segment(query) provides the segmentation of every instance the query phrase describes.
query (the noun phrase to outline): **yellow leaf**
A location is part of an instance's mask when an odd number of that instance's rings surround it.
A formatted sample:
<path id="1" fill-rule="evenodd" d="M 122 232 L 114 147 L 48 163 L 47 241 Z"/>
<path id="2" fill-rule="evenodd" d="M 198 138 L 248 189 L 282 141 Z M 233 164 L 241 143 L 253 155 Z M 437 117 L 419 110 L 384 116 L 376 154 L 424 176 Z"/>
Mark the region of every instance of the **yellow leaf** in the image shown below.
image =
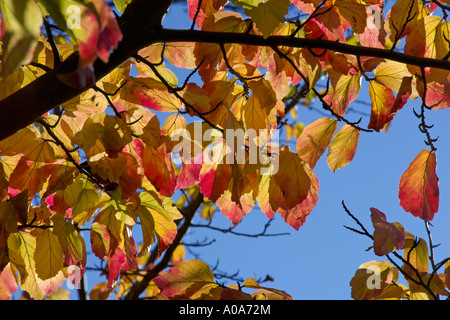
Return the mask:
<path id="1" fill-rule="evenodd" d="M 345 125 L 337 131 L 332 141 L 329 146 L 329 152 L 326 159 L 330 169 L 334 172 L 339 169 L 349 164 L 353 159 L 356 152 L 360 132 L 355 128 L 349 125 Z"/>
<path id="2" fill-rule="evenodd" d="M 279 24 L 285 21 L 285 16 L 287 13 L 290 2 L 287 0 L 232 0 L 232 2 L 244 9 L 246 14 L 251 17 L 259 31 L 261 31 L 264 37 L 268 37 L 274 30 Z"/>
<path id="3" fill-rule="evenodd" d="M 39 278 L 35 269 L 35 262 L 34 258 L 36 247 L 36 238 L 28 233 L 23 232 L 21 233 L 12 233 L 8 239 L 8 253 L 12 264 L 18 269 L 20 277 L 20 285 L 23 290 L 29 293 L 31 298 L 38 300 L 44 299 L 44 292 L 39 286 L 38 282 Z"/>
<path id="4" fill-rule="evenodd" d="M 50 229 L 46 229 L 36 238 L 36 249 L 34 255 L 36 271 L 40 279 L 45 280 L 53 277 L 62 269 L 64 260 L 62 248 L 57 236 Z"/>
<path id="5" fill-rule="evenodd" d="M 297 141 L 296 146 L 297 153 L 300 157 L 302 159 L 307 162 L 312 169 L 314 168 L 317 162 L 327 148 L 331 140 L 337 125 L 337 120 L 329 118 L 323 117 L 311 123 L 305 127 Z"/>

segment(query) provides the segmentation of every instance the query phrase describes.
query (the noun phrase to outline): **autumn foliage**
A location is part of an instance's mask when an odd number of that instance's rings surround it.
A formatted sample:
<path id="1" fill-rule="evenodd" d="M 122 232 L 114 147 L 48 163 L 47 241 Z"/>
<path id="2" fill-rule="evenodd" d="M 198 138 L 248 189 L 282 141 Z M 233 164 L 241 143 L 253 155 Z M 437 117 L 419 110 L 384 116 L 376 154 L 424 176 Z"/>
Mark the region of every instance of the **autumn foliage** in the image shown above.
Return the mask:
<path id="1" fill-rule="evenodd" d="M 195 214 L 210 219 L 204 212 L 216 209 L 236 226 L 256 206 L 270 219 L 278 214 L 298 232 L 319 201 L 319 180 L 313 170 L 322 156 L 333 173 L 351 163 L 357 151 L 360 135 L 386 131 L 398 111 L 414 100 L 421 100 L 421 109 L 415 111 L 426 145 L 418 155 L 413 155 L 399 182 L 398 197 L 402 209 L 428 224 L 439 210 L 436 146 L 424 114 L 450 106 L 450 36 L 447 15 L 450 9 L 449 1 L 400 0 L 386 7 L 384 1 L 254 0 L 188 0 L 186 4 L 192 28 L 184 31 L 161 28 L 162 15 L 173 1 L 114 0 L 111 4 L 103 0 L 1 0 L 1 18 L 0 139 L 0 299 L 9 299 L 20 287 L 30 299 L 43 299 L 55 294 L 65 281 L 79 286 L 89 258 L 103 261 L 106 281 L 93 286 L 89 299 L 125 298 L 170 299 L 291 299 L 289 293 L 260 284 L 251 277 L 239 285 L 222 286 L 216 281 L 212 269 L 202 260 L 185 260 L 180 242 Z M 432 244 L 416 237 L 376 208 L 370 208 L 374 231 L 350 229 L 373 239 L 373 253 L 389 260 L 364 262 L 349 281 L 353 299 L 433 299 L 449 296 L 450 279 L 448 258 L 438 263 L 428 261 Z M 359 96 L 363 80 L 368 84 L 371 110 L 367 125 L 347 118 L 350 103 Z M 293 106 L 318 101 L 328 115 L 303 126 L 286 124 L 287 117 L 296 121 Z M 277 136 L 283 126 L 296 140 L 293 148 L 280 142 Z M 28 96 L 30 112 L 20 112 L 19 99 Z M 374 273 L 381 278 L 381 286 L 373 287 L 366 285 Z M 178 79 L 176 69 L 188 69 L 187 79 Z M 400 273 L 410 286 L 397 284 Z M 138 243 L 132 235 L 137 229 L 142 236 Z M 87 245 L 81 234 L 88 233 L 91 242 Z M 358 222 L 344 203 L 344 210 Z M 400 264 L 392 264 L 392 257 L 400 259 Z M 236 132 L 252 133 L 239 138 Z M 146 11 L 153 4 L 159 10 Z"/>

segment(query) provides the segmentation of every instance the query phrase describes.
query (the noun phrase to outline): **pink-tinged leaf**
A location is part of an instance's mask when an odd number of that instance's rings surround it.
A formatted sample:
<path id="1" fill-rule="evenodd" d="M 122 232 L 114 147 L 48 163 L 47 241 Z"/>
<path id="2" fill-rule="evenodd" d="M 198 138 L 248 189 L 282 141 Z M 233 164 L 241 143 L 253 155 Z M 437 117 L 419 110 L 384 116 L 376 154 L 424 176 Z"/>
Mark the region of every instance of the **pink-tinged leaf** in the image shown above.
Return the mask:
<path id="1" fill-rule="evenodd" d="M 375 80 L 376 81 L 370 81 L 369 86 L 369 94 L 371 99 L 372 105 L 370 122 L 367 128 L 373 129 L 378 132 L 384 128 L 386 124 L 390 122 L 393 118 L 394 115 L 391 111 L 392 106 L 393 107 L 395 99 L 395 95 L 391 89 L 379 83 Z"/>
<path id="2" fill-rule="evenodd" d="M 439 193 L 438 178 L 436 174 L 436 154 L 424 148 L 411 163 L 400 179 L 399 188 L 399 194 L 400 204 L 405 211 L 409 212 L 415 216 L 428 221 L 432 220 L 439 207 Z"/>
<path id="3" fill-rule="evenodd" d="M 319 8 L 316 12 L 315 18 L 311 19 L 306 25 L 311 24 L 313 21 L 318 24 L 320 28 L 329 40 L 339 41 L 340 42 L 345 43 L 345 30 L 351 25 L 346 21 L 344 20 L 336 6 L 329 7 L 325 7 Z"/>
<path id="4" fill-rule="evenodd" d="M 120 271 L 122 266 L 126 261 L 126 256 L 122 249 L 120 247 L 116 247 L 116 249 L 111 254 L 108 258 L 108 287 L 111 287 L 118 278 L 120 274 Z"/>
<path id="5" fill-rule="evenodd" d="M 187 188 L 194 185 L 198 180 L 199 182 L 200 173 L 202 166 L 201 162 L 202 156 L 201 153 L 194 157 L 195 158 L 190 159 L 190 163 L 182 162 L 182 165 L 180 173 L 177 179 L 176 190 Z M 197 161 L 200 160 L 200 162 Z"/>
<path id="6" fill-rule="evenodd" d="M 311 212 L 318 202 L 319 181 L 312 171 L 310 173 L 312 176 L 311 183 L 311 187 L 306 198 L 302 202 L 292 209 L 288 210 L 285 210 L 281 208 L 278 210 L 286 222 L 288 224 L 296 230 L 298 230 L 305 222 L 307 217 Z"/>
<path id="7" fill-rule="evenodd" d="M 214 282 L 214 275 L 206 263 L 199 260 L 185 260 L 178 262 L 166 272 L 155 278 L 153 280 L 160 290 L 162 295 L 168 298 L 177 299 L 197 299 L 208 294 L 213 289 L 218 287 L 218 284 Z"/>
<path id="8" fill-rule="evenodd" d="M 255 204 L 252 192 L 248 190 L 242 193 L 236 203 L 232 198 L 232 192 L 228 189 L 222 194 L 216 202 L 216 204 L 220 209 L 222 214 L 228 218 L 233 224 L 235 227 L 242 219 L 242 218 L 252 210 Z"/>
<path id="9" fill-rule="evenodd" d="M 16 274 L 12 271 L 11 264 L 12 263 L 8 263 L 8 264 L 0 273 L 0 300 L 7 300 L 11 299 L 12 295 L 12 293 L 16 292 L 18 288 L 17 278 Z"/>
<path id="10" fill-rule="evenodd" d="M 163 145 L 157 149 L 151 146 L 147 146 L 140 139 L 135 139 L 133 143 L 134 144 L 134 148 L 139 157 L 138 161 L 140 162 L 144 170 L 145 175 L 160 194 L 164 196 L 170 196 L 175 192 L 176 178 L 174 170 L 172 165 L 170 153 L 167 153 L 165 149 L 165 145 Z"/>
<path id="11" fill-rule="evenodd" d="M 354 157 L 356 152 L 360 134 L 359 130 L 349 125 L 345 125 L 337 131 L 332 141 L 329 146 L 329 152 L 326 159 L 329 167 L 334 172 L 339 169 L 346 166 L 352 161 Z"/>
<path id="12" fill-rule="evenodd" d="M 87 9 L 89 7 L 84 7 L 83 9 L 79 31 L 73 32 L 76 36 L 79 47 L 80 59 L 79 64 L 79 68 L 92 64 L 98 56 L 104 63 L 108 62 L 110 53 L 114 50 L 122 39 L 122 34 L 115 18 L 111 10 L 106 2 L 102 0 L 93 0 L 91 2 L 96 11 L 95 13 Z"/>
<path id="13" fill-rule="evenodd" d="M 367 10 L 367 22 L 363 32 L 361 33 L 355 33 L 355 37 L 362 46 L 384 49 L 385 47 L 386 32 L 383 26 L 384 24 L 382 14 L 382 10 L 381 6 L 377 5 L 371 5 Z"/>
<path id="14" fill-rule="evenodd" d="M 371 214 L 371 218 L 374 228 L 373 239 L 374 237 L 374 251 L 376 255 L 381 256 L 385 255 L 395 250 L 399 250 L 404 248 L 405 242 L 405 232 L 403 226 L 399 223 L 390 223 L 388 222 L 384 213 L 375 208 L 370 208 Z"/>
<path id="15" fill-rule="evenodd" d="M 392 112 L 396 113 L 399 110 L 404 106 L 411 95 L 412 91 L 412 76 L 410 77 L 404 77 L 403 79 L 397 95 L 391 109 L 391 114 Z"/>
<path id="16" fill-rule="evenodd" d="M 232 176 L 232 168 L 227 162 L 227 154 L 231 154 L 231 151 L 225 143 L 217 143 L 211 150 L 207 149 L 204 152 L 203 157 L 204 161 L 199 176 L 199 181 L 198 186 L 205 197 L 214 202 L 227 190 Z"/>
<path id="17" fill-rule="evenodd" d="M 204 21 L 207 16 L 212 14 L 220 10 L 222 6 L 223 6 L 228 2 L 225 0 L 205 0 L 201 1 L 197 0 L 188 0 L 188 13 L 190 20 L 194 20 L 195 17 L 197 26 L 201 29 Z M 200 3 L 200 8 L 198 7 Z"/>
<path id="18" fill-rule="evenodd" d="M 179 68 L 191 69 L 195 69 L 196 65 L 195 61 L 195 57 L 193 53 L 195 43 L 191 42 L 175 42 L 173 43 L 168 43 L 165 52 L 165 56 L 170 63 L 175 66 Z"/>
<path id="19" fill-rule="evenodd" d="M 331 140 L 337 125 L 337 120 L 325 117 L 323 117 L 311 123 L 305 127 L 297 141 L 296 146 L 297 153 L 300 157 L 302 159 L 308 163 L 312 170 L 328 146 Z"/>
<path id="20" fill-rule="evenodd" d="M 450 78 L 450 71 L 435 69 L 431 69 L 426 75 L 426 95 L 425 102 L 428 107 L 435 110 L 442 109 L 446 108 L 450 106 L 450 86 L 448 85 Z M 422 80 L 418 78 L 417 83 L 417 91 L 422 98 L 424 94 L 424 84 Z"/>
<path id="21" fill-rule="evenodd" d="M 344 116 L 349 105 L 351 101 L 356 99 L 360 91 L 360 74 L 352 75 L 345 75 L 337 72 L 332 69 L 329 70 L 330 81 L 331 85 L 328 94 L 324 97 L 324 101 L 328 104 L 331 105 L 331 109 L 339 115 Z"/>

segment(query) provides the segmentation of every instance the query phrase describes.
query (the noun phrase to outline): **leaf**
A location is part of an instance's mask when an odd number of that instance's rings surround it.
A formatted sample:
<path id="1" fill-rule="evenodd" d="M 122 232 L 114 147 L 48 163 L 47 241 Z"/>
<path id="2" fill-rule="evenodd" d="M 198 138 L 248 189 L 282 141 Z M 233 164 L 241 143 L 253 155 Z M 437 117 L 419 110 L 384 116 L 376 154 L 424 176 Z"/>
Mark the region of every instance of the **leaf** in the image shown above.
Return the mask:
<path id="1" fill-rule="evenodd" d="M 422 1 L 414 1 L 412 2 L 408 0 L 400 0 L 395 2 L 389 11 L 386 16 L 386 27 L 389 34 L 389 39 L 393 42 L 396 37 L 400 39 L 406 35 L 407 28 L 404 28 L 404 26 L 408 26 L 408 19 L 414 16 L 414 20 L 418 20 L 422 19 L 425 14 Z M 399 34 L 402 30 L 404 33 Z"/>
<path id="2" fill-rule="evenodd" d="M 173 201 L 167 198 L 161 203 L 149 192 L 142 192 L 139 196 L 141 203 L 138 213 L 138 215 L 142 225 L 143 239 L 143 243 L 140 255 L 143 255 L 149 246 L 155 242 L 155 234 L 159 244 L 159 255 L 172 243 L 177 233 L 177 225 L 174 221 L 182 218 L 182 215 L 174 205 Z"/>
<path id="3" fill-rule="evenodd" d="M 58 238 L 58 240 L 61 245 L 62 250 L 64 254 L 64 264 L 69 266 L 77 264 L 84 259 L 85 250 L 84 241 L 82 237 L 79 233 L 75 228 L 73 224 L 64 220 L 64 218 L 61 214 L 57 214 L 52 217 L 53 225 L 53 232 Z"/>
<path id="4" fill-rule="evenodd" d="M 331 109 L 339 115 L 341 116 L 345 115 L 347 109 L 351 101 L 355 100 L 359 93 L 360 89 L 360 74 L 352 75 L 348 75 L 342 74 L 337 72 L 330 68 L 328 71 L 330 77 L 330 81 L 331 85 L 328 94 L 324 97 L 324 101 L 328 104 L 331 105 Z"/>
<path id="5" fill-rule="evenodd" d="M 258 289 L 260 289 L 252 293 L 252 296 L 256 298 L 258 300 L 260 296 L 261 298 L 259 299 L 266 300 L 266 296 L 268 300 L 292 300 L 292 297 L 290 295 L 283 291 L 271 288 L 267 288 L 262 286 L 257 282 L 255 280 L 253 277 L 249 277 L 251 278 L 246 279 L 243 285 L 242 286 L 246 288 Z"/>
<path id="6" fill-rule="evenodd" d="M 404 52 L 412 55 L 431 58 L 442 59 L 446 56 L 449 50 L 449 46 L 445 39 L 446 35 L 446 31 L 448 36 L 448 27 L 444 21 L 438 16 L 426 16 L 422 19 L 412 19 L 409 33 L 406 37 Z"/>
<path id="7" fill-rule="evenodd" d="M 79 56 L 78 70 L 94 63 L 98 56 L 104 63 L 108 62 L 110 53 L 114 50 L 122 39 L 122 34 L 115 18 L 111 10 L 106 2 L 102 0 L 91 0 L 87 3 L 80 0 L 41 0 L 40 2 L 50 14 L 60 28 L 68 33 L 77 43 L 79 47 Z"/>
<path id="8" fill-rule="evenodd" d="M 228 163 L 229 155 L 233 154 L 226 144 L 221 143 L 217 143 L 209 150 L 204 150 L 203 163 L 199 175 L 199 181 L 198 185 L 204 196 L 213 202 L 216 202 L 219 197 L 227 190 L 231 179 L 232 179 L 232 168 Z"/>
<path id="9" fill-rule="evenodd" d="M 196 23 L 199 28 L 202 28 L 204 19 L 209 15 L 211 15 L 218 11 L 226 4 L 227 0 L 201 0 L 203 1 L 195 0 L 188 0 L 188 14 L 190 19 L 193 20 L 196 16 Z M 199 7 L 200 4 L 200 9 Z"/>
<path id="10" fill-rule="evenodd" d="M 330 143 L 329 148 L 329 152 L 326 159 L 329 167 L 334 172 L 339 169 L 349 164 L 353 159 L 357 148 L 359 137 L 360 132 L 355 128 L 349 125 L 345 125 L 336 132 L 332 142 Z"/>
<path id="11" fill-rule="evenodd" d="M 21 289 L 29 293 L 30 297 L 36 300 L 40 300 L 44 298 L 44 292 L 39 286 L 38 281 L 39 279 L 36 272 L 34 256 L 36 248 L 36 238 L 28 233 L 12 233 L 8 239 L 8 251 L 11 262 L 18 270 L 20 275 L 20 285 Z"/>
<path id="12" fill-rule="evenodd" d="M 290 3 L 288 0 L 274 1 L 276 0 L 231 0 L 234 4 L 244 9 L 246 15 L 250 16 L 258 29 L 263 35 L 266 39 L 270 35 L 279 24 L 285 21 L 285 16 L 288 12 L 288 8 Z"/>
<path id="13" fill-rule="evenodd" d="M 450 89 L 448 85 L 450 77 L 450 72 L 445 70 L 441 70 L 430 68 L 430 72 L 425 74 L 427 87 L 426 91 L 425 102 L 428 107 L 434 110 L 444 109 L 448 107 L 450 102 Z M 423 80 L 417 80 L 417 90 L 421 98 L 424 96 L 424 84 Z"/>
<path id="14" fill-rule="evenodd" d="M 82 225 L 89 221 L 92 217 L 96 210 L 102 207 L 106 202 L 109 197 L 100 190 L 91 182 L 82 175 L 78 175 L 72 184 L 71 184 L 63 191 L 63 198 L 68 207 L 72 208 L 71 212 L 73 219 L 73 221 Z"/>
<path id="15" fill-rule="evenodd" d="M 310 169 L 307 163 L 300 159 L 295 153 L 291 152 L 287 146 L 280 148 L 279 157 L 279 169 L 273 176 L 273 181 L 270 182 L 272 186 L 279 189 L 281 198 L 277 199 L 280 201 L 280 207 L 286 210 L 292 209 L 307 198 L 311 185 Z"/>
<path id="16" fill-rule="evenodd" d="M 54 277 L 62 269 L 64 260 L 62 247 L 57 236 L 50 229 L 46 229 L 36 238 L 36 248 L 34 254 L 36 272 L 40 279 L 45 280 Z"/>
<path id="17" fill-rule="evenodd" d="M 350 282 L 351 290 L 351 297 L 356 300 L 372 300 L 380 298 L 394 287 L 399 286 L 395 283 L 398 279 L 398 269 L 393 267 L 389 262 L 385 261 L 381 262 L 377 261 L 369 261 L 360 266 L 353 277 Z M 395 295 L 390 297 L 392 299 L 401 299 L 403 296 L 403 290 L 394 291 Z"/>
<path id="18" fill-rule="evenodd" d="M 10 187 L 20 190 L 28 189 L 29 194 L 33 195 L 41 189 L 48 176 L 50 176 L 53 171 L 55 163 L 58 159 L 62 159 L 64 156 L 61 149 L 46 141 L 42 141 L 34 145 L 36 147 L 28 154 L 24 154 L 20 159 L 10 177 Z"/>
<path id="19" fill-rule="evenodd" d="M 313 172 L 314 171 L 310 171 L 311 187 L 306 198 L 299 204 L 293 208 L 285 211 L 282 207 L 278 209 L 281 215 L 290 226 L 297 230 L 306 222 L 307 217 L 318 203 L 319 181 Z"/>
<path id="20" fill-rule="evenodd" d="M 411 77 L 412 75 L 405 64 L 389 60 L 388 61 L 380 63 L 378 67 L 374 71 L 376 81 L 382 84 L 386 87 L 398 93 L 402 85 L 403 79 L 406 77 Z M 411 98 L 412 99 L 417 96 L 417 91 L 412 93 Z"/>
<path id="21" fill-rule="evenodd" d="M 399 223 L 389 223 L 386 219 L 386 217 L 384 213 L 375 208 L 371 208 L 371 217 L 374 228 L 373 239 L 374 237 L 374 251 L 376 255 L 381 256 L 385 255 L 395 250 L 399 250 L 404 248 L 405 242 L 405 232 L 403 226 Z"/>
<path id="22" fill-rule="evenodd" d="M 313 169 L 319 159 L 327 148 L 331 140 L 337 125 L 337 120 L 325 117 L 323 117 L 311 123 L 305 127 L 297 141 L 296 146 L 297 153 L 300 157 L 302 159 L 308 163 L 311 169 Z"/>
<path id="23" fill-rule="evenodd" d="M 31 60 L 33 56 L 33 51 L 37 44 L 37 41 L 40 35 L 40 27 L 42 23 L 42 15 L 40 10 L 35 1 L 31 0 L 18 1 L 10 0 L 5 0 L 0 2 L 0 7 L 2 15 L 3 34 L 2 39 L 3 43 L 1 56 L 2 68 L 0 78 L 3 78 L 10 74 L 22 64 L 28 64 Z"/>
<path id="24" fill-rule="evenodd" d="M 175 67 L 189 69 L 195 69 L 196 67 L 195 56 L 193 52 L 195 45 L 193 42 L 173 42 L 168 44 L 167 45 L 165 51 L 165 57 L 167 58 L 168 62 L 175 66 Z"/>
<path id="25" fill-rule="evenodd" d="M 114 5 L 115 5 L 117 10 L 121 13 L 123 13 L 124 12 L 126 7 L 133 1 L 131 0 L 114 0 Z"/>
<path id="26" fill-rule="evenodd" d="M 392 120 L 395 113 L 390 112 L 393 106 L 394 106 L 395 96 L 391 89 L 379 83 L 375 80 L 369 82 L 369 93 L 372 103 L 371 115 L 370 122 L 367 128 L 373 129 L 377 132 L 384 128 L 386 124 Z"/>
<path id="27" fill-rule="evenodd" d="M 419 240 L 413 239 L 409 239 L 405 242 L 404 251 L 404 259 L 410 263 L 419 273 L 427 273 L 429 270 L 429 261 L 428 246 L 425 240 L 421 238 L 417 239 Z M 417 276 L 414 271 L 409 269 L 409 273 L 412 278 L 416 278 Z"/>
<path id="28" fill-rule="evenodd" d="M 214 282 L 214 276 L 207 264 L 199 260 L 186 260 L 182 261 L 176 262 L 174 267 L 170 268 L 168 272 L 164 272 L 159 276 L 153 279 L 155 283 L 161 291 L 161 294 L 168 298 L 177 299 L 198 299 L 205 295 L 209 294 L 211 290 L 217 288 L 218 284 Z"/>
<path id="29" fill-rule="evenodd" d="M 436 154 L 424 148 L 411 163 L 400 179 L 399 188 L 399 194 L 400 204 L 404 210 L 424 220 L 432 220 L 439 207 L 439 192 L 438 179 L 436 175 Z"/>
<path id="30" fill-rule="evenodd" d="M 133 145 L 134 149 L 138 155 L 138 161 L 143 169 L 144 170 L 144 174 L 156 189 L 162 196 L 170 196 L 174 194 L 176 183 L 176 178 L 174 169 L 172 165 L 170 153 L 166 152 L 165 144 L 158 148 L 146 145 L 140 140 L 134 138 Z"/>
<path id="31" fill-rule="evenodd" d="M 12 264 L 8 264 L 0 273 L 0 300 L 8 300 L 12 298 L 12 293 L 17 292 L 18 287 L 17 278 L 16 274 L 13 271 Z"/>

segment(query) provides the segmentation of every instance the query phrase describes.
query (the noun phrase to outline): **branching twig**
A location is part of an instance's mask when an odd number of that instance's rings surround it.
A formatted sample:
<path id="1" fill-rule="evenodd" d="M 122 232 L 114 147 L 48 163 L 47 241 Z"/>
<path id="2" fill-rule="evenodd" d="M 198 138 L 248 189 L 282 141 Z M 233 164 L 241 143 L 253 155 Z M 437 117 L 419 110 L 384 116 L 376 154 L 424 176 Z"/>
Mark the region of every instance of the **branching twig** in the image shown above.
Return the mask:
<path id="1" fill-rule="evenodd" d="M 409 259 L 404 259 L 401 255 L 394 251 L 391 253 L 404 264 L 408 266 L 415 274 L 418 279 L 414 278 L 395 262 L 389 254 L 385 255 L 388 260 L 399 270 L 406 279 L 414 283 L 423 287 L 434 300 L 439 300 L 439 297 L 433 291 L 430 286 L 431 280 L 425 283 L 419 271 L 410 263 Z M 351 228 L 343 226 L 350 230 L 368 237 L 373 241 L 374 239 L 372 235 L 367 230 L 364 226 L 348 209 L 343 200 L 342 202 L 343 208 L 348 215 L 361 227 L 362 231 Z"/>
<path id="2" fill-rule="evenodd" d="M 135 59 L 141 61 L 145 64 L 149 66 L 153 72 L 160 80 L 166 87 L 170 93 L 174 94 L 185 106 L 187 110 L 192 110 L 205 122 L 213 128 L 217 129 L 218 130 L 223 133 L 225 131 L 221 128 L 220 128 L 211 122 L 211 121 L 204 117 L 205 113 L 199 112 L 201 111 L 196 110 L 196 108 L 190 104 L 179 94 L 177 90 L 170 85 L 167 81 L 159 72 L 154 65 L 152 65 L 149 61 L 137 54 L 136 53 L 135 58 Z M 207 113 L 211 113 L 210 109 Z"/>
<path id="3" fill-rule="evenodd" d="M 300 70 L 292 60 L 292 59 L 282 52 L 276 47 L 273 47 L 273 50 L 281 57 L 287 60 L 289 63 L 301 77 L 309 89 L 313 91 L 316 96 L 318 97 L 322 104 L 324 109 L 328 111 L 340 121 L 342 121 L 360 131 L 369 132 L 373 132 L 373 130 L 363 128 L 358 125 L 359 121 L 357 122 L 352 122 L 341 116 L 336 113 L 331 107 L 324 99 L 324 95 L 319 92 L 315 87 L 311 87 L 308 79 Z"/>
<path id="4" fill-rule="evenodd" d="M 47 35 L 47 40 L 49 43 L 51 47 L 54 59 L 54 68 L 58 67 L 61 63 L 61 58 L 59 52 L 59 51 L 54 40 L 50 25 L 46 19 L 44 17 L 43 21 L 44 25 Z"/>
<path id="5" fill-rule="evenodd" d="M 432 153 L 433 152 L 437 150 L 437 149 L 434 144 L 439 138 L 440 137 L 435 138 L 431 138 L 431 135 L 429 131 L 434 125 L 428 125 L 426 124 L 425 113 L 425 109 L 429 107 L 426 104 L 427 87 L 426 76 L 424 68 L 422 66 L 421 71 L 421 76 L 423 84 L 423 91 L 421 108 L 419 113 L 417 113 L 413 108 L 413 111 L 416 117 L 420 119 L 421 122 L 418 126 L 420 131 L 426 135 L 426 137 L 425 144 L 429 146 Z"/>

